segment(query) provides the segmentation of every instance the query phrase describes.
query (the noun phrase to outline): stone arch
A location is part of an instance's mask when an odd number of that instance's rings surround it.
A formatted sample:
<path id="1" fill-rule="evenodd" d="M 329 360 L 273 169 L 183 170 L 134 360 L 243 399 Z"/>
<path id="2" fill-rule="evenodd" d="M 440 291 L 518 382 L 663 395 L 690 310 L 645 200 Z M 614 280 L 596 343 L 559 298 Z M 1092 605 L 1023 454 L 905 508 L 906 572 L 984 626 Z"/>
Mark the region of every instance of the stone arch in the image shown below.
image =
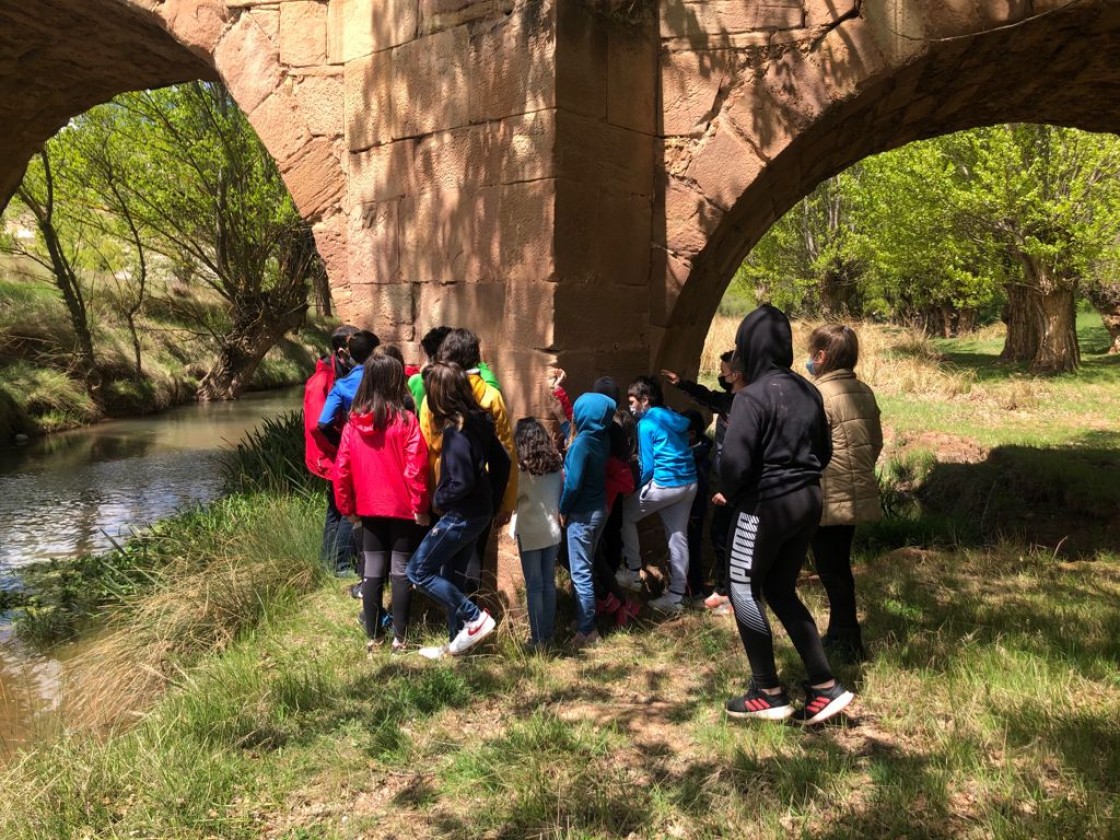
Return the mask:
<path id="1" fill-rule="evenodd" d="M 1106 3 L 900 2 L 829 2 L 807 2 L 800 10 L 799 27 L 769 31 L 761 41 L 709 28 L 700 33 L 668 33 L 662 21 L 662 81 L 665 142 L 655 216 L 651 289 L 652 355 L 654 366 L 694 371 L 712 316 L 739 263 L 771 225 L 819 183 L 865 157 L 923 138 L 1003 122 L 1046 122 L 1096 131 L 1120 131 L 1120 13 Z"/>
<path id="2" fill-rule="evenodd" d="M 338 144 L 342 135 L 342 68 L 328 66 L 327 4 L 310 2 L 255 7 L 238 0 L 43 0 L 34 4 L 0 3 L 0 124 L 12 127 L 0 139 L 0 207 L 10 199 L 32 154 L 74 116 L 122 92 L 196 80 L 223 80 L 277 163 L 300 213 L 313 224 L 319 249 L 331 274 L 345 274 L 345 231 L 340 204 L 346 185 Z"/>

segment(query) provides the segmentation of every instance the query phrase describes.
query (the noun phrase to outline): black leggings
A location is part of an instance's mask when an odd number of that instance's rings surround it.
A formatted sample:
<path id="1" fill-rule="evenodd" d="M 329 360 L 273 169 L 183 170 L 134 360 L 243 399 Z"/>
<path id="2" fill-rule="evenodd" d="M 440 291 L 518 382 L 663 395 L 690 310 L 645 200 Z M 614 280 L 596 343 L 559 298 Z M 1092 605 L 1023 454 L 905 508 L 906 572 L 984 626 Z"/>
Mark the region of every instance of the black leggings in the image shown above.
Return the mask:
<path id="1" fill-rule="evenodd" d="M 393 630 L 395 638 L 403 644 L 408 626 L 411 598 L 411 585 L 406 574 L 407 564 L 421 537 L 422 529 L 411 520 L 386 517 L 362 517 L 362 549 L 363 573 L 362 588 L 364 619 L 367 635 L 372 640 L 380 633 L 383 614 L 382 597 L 386 577 L 390 577 Z"/>
<path id="2" fill-rule="evenodd" d="M 733 508 L 728 505 L 713 505 L 710 529 L 714 557 L 713 574 L 713 588 L 719 594 L 728 596 L 728 564 L 727 543 L 733 517 Z"/>
<path id="3" fill-rule="evenodd" d="M 728 540 L 730 593 L 740 635 L 757 685 L 761 688 L 779 688 L 780 684 L 775 663 L 770 625 L 763 606 L 763 597 L 786 630 L 805 665 L 810 684 L 818 685 L 833 679 L 813 618 L 796 593 L 796 583 L 821 514 L 821 490 L 815 484 L 774 499 L 751 502 L 735 510 Z"/>
<path id="4" fill-rule="evenodd" d="M 851 636 L 859 629 L 856 607 L 855 584 L 851 564 L 851 550 L 856 527 L 849 525 L 837 525 L 818 528 L 811 542 L 815 567 L 828 596 L 830 609 L 827 635 L 834 636 Z"/>
<path id="5" fill-rule="evenodd" d="M 615 499 L 604 526 L 604 530 L 593 559 L 593 576 L 596 598 L 603 599 L 613 594 L 621 604 L 629 600 L 627 593 L 618 583 L 615 576 L 621 562 L 622 554 L 621 532 L 624 496 L 618 495 Z"/>

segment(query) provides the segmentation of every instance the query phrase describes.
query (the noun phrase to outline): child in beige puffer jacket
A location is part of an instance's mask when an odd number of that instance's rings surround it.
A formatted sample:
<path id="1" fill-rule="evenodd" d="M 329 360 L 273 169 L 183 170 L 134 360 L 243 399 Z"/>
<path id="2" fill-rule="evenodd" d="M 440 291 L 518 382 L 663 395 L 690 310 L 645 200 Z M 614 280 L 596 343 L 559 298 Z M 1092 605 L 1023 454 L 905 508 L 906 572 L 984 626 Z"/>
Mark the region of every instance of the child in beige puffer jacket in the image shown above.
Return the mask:
<path id="1" fill-rule="evenodd" d="M 856 377 L 854 370 L 858 360 L 858 338 L 852 329 L 844 325 L 828 324 L 814 330 L 809 339 L 809 358 L 806 365 L 822 396 L 831 432 L 833 455 L 821 478 L 823 505 L 821 523 L 812 541 L 814 562 L 829 599 L 830 609 L 828 629 L 822 640 L 829 654 L 839 659 L 862 661 L 865 656 L 856 610 L 855 587 L 851 564 L 851 550 L 856 525 L 880 520 L 882 514 L 877 480 L 874 469 L 883 444 L 879 409 L 872 389 Z"/>

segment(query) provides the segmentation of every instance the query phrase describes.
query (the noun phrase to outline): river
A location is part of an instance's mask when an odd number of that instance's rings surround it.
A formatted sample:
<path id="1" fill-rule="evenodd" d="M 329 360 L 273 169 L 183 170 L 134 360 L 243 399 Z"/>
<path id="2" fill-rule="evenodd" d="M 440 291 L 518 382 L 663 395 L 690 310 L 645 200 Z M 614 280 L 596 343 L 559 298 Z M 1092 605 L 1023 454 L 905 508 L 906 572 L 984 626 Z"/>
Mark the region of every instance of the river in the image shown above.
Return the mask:
<path id="1" fill-rule="evenodd" d="M 189 506 L 213 500 L 220 493 L 221 477 L 216 457 L 264 419 L 300 407 L 300 388 L 247 395 L 234 402 L 185 405 L 151 417 L 112 421 L 38 440 L 22 447 L 0 448 L 0 587 L 9 588 L 19 585 L 13 571 L 24 564 L 108 550 L 115 541 Z M 0 613 L 0 757 L 35 737 L 58 705 L 65 648 L 55 660 L 30 653 L 12 637 L 10 616 Z"/>

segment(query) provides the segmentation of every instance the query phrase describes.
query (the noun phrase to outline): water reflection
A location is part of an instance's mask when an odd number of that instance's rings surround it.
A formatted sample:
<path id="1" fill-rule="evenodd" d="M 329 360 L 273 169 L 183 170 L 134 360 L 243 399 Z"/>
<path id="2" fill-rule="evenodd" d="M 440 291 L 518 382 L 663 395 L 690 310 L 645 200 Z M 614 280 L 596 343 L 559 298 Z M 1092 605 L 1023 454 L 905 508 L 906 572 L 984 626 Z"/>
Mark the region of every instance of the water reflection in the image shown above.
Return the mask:
<path id="1" fill-rule="evenodd" d="M 0 587 L 16 586 L 13 569 L 29 563 L 108 550 L 114 541 L 190 505 L 214 499 L 220 491 L 221 479 L 217 459 L 221 449 L 235 443 L 263 419 L 300 407 L 299 388 L 244 397 L 236 402 L 185 406 L 154 417 L 115 421 L 37 441 L 25 447 L 0 449 Z M 34 655 L 11 638 L 10 616 L 0 613 L 0 758 L 33 739 L 52 724 L 59 699 L 62 668 L 59 659 Z"/>

